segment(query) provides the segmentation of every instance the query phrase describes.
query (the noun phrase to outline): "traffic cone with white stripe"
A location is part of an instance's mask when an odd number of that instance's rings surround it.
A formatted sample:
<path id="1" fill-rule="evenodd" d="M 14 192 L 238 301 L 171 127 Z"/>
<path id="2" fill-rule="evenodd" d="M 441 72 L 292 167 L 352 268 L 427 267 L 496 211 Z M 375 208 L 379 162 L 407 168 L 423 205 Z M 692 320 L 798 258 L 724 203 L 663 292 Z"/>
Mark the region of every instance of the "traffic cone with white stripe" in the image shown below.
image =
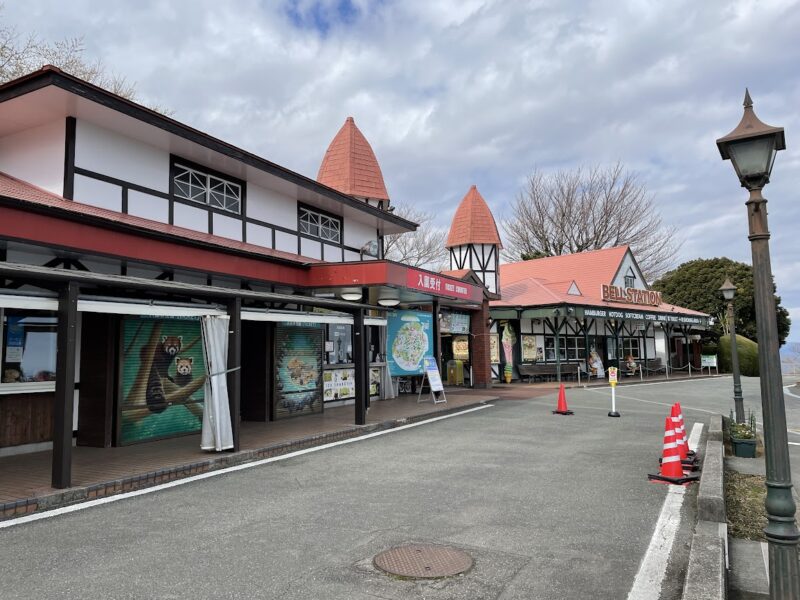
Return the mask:
<path id="1" fill-rule="evenodd" d="M 685 432 L 685 428 L 679 404 L 677 403 L 672 406 L 670 419 L 671 419 L 675 433 L 676 443 L 682 466 L 685 471 L 694 471 L 698 470 L 697 459 L 693 451 L 689 456 L 688 442 Z"/>
<path id="2" fill-rule="evenodd" d="M 553 414 L 570 415 L 574 415 L 573 411 L 569 410 L 567 407 L 564 384 L 563 383 L 560 385 L 557 404 L 557 409 L 553 411 L 552 410 Z"/>
<path id="3" fill-rule="evenodd" d="M 688 458 L 693 459 L 695 456 L 695 451 L 690 449 L 688 445 L 688 439 L 686 434 L 686 430 L 682 413 L 682 408 L 679 402 L 676 402 L 674 406 L 677 407 L 676 416 L 678 417 L 683 435 L 683 439 L 686 449 Z"/>
<path id="4" fill-rule="evenodd" d="M 659 474 L 648 474 L 648 480 L 658 483 L 685 485 L 698 480 L 698 475 L 684 475 L 677 446 L 671 416 L 665 419 L 665 429 L 663 449 L 660 472 Z"/>

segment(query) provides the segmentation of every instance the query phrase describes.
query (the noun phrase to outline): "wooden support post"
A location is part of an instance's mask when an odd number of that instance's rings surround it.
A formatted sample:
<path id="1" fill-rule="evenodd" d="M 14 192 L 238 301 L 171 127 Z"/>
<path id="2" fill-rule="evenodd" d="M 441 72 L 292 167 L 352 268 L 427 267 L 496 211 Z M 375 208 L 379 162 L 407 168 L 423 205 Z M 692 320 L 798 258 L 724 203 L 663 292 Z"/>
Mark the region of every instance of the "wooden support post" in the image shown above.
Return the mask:
<path id="1" fill-rule="evenodd" d="M 54 406 L 54 422 L 51 487 L 61 489 L 71 487 L 71 466 L 76 361 L 78 284 L 70 281 L 59 293 L 57 336 L 56 380 Z"/>
<path id="2" fill-rule="evenodd" d="M 233 298 L 228 303 L 229 329 L 227 369 L 234 369 L 227 374 L 227 383 L 233 442 L 232 452 L 238 452 L 240 448 L 241 400 L 241 356 L 242 338 L 241 315 L 241 298 Z"/>
<path id="3" fill-rule="evenodd" d="M 360 309 L 353 312 L 353 350 L 355 394 L 355 425 L 366 425 L 366 420 L 367 398 L 369 393 L 368 386 L 368 371 L 369 365 L 366 359 L 366 346 L 364 320 L 364 311 Z"/>

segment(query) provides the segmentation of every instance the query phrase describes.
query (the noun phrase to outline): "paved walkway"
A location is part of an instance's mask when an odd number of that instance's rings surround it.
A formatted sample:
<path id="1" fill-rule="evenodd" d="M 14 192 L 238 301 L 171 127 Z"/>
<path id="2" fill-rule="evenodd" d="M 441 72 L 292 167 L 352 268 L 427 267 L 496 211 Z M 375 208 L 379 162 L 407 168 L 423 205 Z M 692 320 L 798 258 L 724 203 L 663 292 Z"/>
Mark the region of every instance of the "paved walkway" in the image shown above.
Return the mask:
<path id="1" fill-rule="evenodd" d="M 126 479 L 163 470 L 177 471 L 167 479 L 176 478 L 198 469 L 179 469 L 186 465 L 194 465 L 217 458 L 230 462 L 231 453 L 208 453 L 199 448 L 199 434 L 115 448 L 74 447 L 72 461 L 73 487 L 83 487 Z M 333 434 L 356 434 L 364 429 L 354 425 L 354 407 L 350 405 L 325 409 L 323 413 L 270 422 L 243 422 L 240 443 L 242 453 L 272 448 L 283 448 L 289 452 L 302 441 L 305 445 L 330 441 L 324 438 Z M 50 486 L 52 451 L 33 453 L 0 458 L 0 519 L 3 515 L 3 505 L 53 494 L 58 491 Z M 493 400 L 499 396 L 491 390 L 454 389 L 449 391 L 447 404 L 417 403 L 417 396 L 405 396 L 391 400 L 373 401 L 367 415 L 367 426 L 392 423 Z M 524 397 L 530 397 L 547 393 L 548 389 L 542 388 L 540 392 L 524 391 Z M 9 510 L 6 516 L 26 510 Z"/>

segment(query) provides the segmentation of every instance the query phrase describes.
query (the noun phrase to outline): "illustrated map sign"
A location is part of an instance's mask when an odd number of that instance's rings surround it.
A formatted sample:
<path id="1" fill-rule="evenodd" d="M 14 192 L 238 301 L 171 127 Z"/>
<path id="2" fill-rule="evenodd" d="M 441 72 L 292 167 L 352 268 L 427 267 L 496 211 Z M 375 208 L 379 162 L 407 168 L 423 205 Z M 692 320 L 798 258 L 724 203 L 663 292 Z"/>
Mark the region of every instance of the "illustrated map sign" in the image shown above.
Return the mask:
<path id="1" fill-rule="evenodd" d="M 387 360 L 391 376 L 421 375 L 424 371 L 423 357 L 433 355 L 433 327 L 432 314 L 420 311 L 400 310 L 390 312 L 387 317 Z"/>

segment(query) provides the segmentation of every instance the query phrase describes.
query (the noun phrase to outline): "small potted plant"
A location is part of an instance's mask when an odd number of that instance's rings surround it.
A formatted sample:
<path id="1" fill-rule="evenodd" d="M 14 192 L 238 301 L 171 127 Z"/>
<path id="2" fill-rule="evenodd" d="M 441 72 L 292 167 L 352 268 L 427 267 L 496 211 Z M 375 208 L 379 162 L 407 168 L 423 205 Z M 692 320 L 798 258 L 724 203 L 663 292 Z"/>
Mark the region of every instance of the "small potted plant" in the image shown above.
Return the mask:
<path id="1" fill-rule="evenodd" d="M 750 410 L 748 420 L 744 423 L 736 423 L 731 414 L 729 433 L 733 451 L 736 457 L 755 458 L 756 454 L 756 421 L 754 413 Z"/>
<path id="2" fill-rule="evenodd" d="M 504 369 L 504 378 L 506 383 L 510 384 L 513 376 L 513 371 L 512 364 L 510 363 L 506 363 Z"/>

